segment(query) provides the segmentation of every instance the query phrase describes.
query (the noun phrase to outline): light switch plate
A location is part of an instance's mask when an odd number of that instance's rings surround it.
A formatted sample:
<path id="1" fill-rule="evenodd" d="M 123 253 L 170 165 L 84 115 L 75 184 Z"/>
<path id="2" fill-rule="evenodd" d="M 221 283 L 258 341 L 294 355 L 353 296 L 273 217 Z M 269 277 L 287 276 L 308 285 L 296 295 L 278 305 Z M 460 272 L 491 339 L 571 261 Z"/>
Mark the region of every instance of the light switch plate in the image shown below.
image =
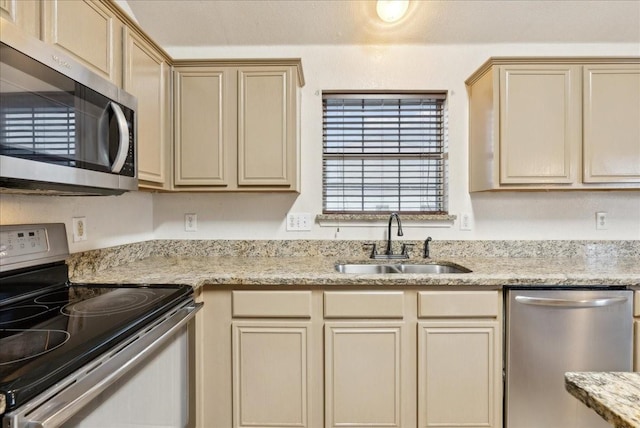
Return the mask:
<path id="1" fill-rule="evenodd" d="M 286 231 L 311 231 L 311 213 L 288 213 L 286 220 Z"/>

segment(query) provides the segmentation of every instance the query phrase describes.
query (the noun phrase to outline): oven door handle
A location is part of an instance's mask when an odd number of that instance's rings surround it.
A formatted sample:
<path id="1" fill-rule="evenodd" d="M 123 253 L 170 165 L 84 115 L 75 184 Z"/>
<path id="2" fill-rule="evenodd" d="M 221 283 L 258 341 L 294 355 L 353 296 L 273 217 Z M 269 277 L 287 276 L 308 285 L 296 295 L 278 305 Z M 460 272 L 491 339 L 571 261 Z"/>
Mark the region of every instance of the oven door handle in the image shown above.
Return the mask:
<path id="1" fill-rule="evenodd" d="M 18 421 L 17 427 L 40 428 L 53 428 L 61 425 L 116 381 L 146 359 L 151 354 L 169 340 L 194 317 L 204 304 L 191 302 L 186 306 L 175 308 L 166 316 L 141 330 L 130 338 L 123 344 L 109 351 L 77 373 L 79 380 L 71 381 L 68 387 L 31 412 L 25 421 Z"/>

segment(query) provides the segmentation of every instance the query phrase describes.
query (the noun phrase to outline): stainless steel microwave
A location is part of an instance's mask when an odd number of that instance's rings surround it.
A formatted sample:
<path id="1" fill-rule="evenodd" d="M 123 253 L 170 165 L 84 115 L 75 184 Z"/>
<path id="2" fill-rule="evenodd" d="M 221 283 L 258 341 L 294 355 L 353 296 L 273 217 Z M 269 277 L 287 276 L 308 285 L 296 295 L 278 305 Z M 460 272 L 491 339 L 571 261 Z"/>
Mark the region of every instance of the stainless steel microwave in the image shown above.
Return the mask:
<path id="1" fill-rule="evenodd" d="M 60 50 L 22 33 L 20 29 L 5 20 L 0 20 L 0 186 L 4 192 L 55 194 L 113 195 L 137 189 L 136 124 L 136 98 L 90 70 Z"/>

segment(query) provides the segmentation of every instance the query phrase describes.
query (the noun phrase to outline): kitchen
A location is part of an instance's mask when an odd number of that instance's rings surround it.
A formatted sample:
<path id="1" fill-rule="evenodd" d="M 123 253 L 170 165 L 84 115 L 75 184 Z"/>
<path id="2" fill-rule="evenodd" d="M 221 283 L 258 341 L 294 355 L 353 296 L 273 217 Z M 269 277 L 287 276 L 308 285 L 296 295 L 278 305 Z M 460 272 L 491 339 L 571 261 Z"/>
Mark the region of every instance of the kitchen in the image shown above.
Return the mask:
<path id="1" fill-rule="evenodd" d="M 640 195 L 638 191 L 504 192 L 468 193 L 468 96 L 464 81 L 490 57 L 511 56 L 639 56 L 639 39 L 637 2 L 590 2 L 588 8 L 578 3 L 553 2 L 545 5 L 545 12 L 535 7 L 535 2 L 526 4 L 462 2 L 419 2 L 401 26 L 384 26 L 375 20 L 373 9 L 364 2 L 354 2 L 355 6 L 340 13 L 341 19 L 353 21 L 351 29 L 353 41 L 310 40 L 305 43 L 279 37 L 268 45 L 242 37 L 216 45 L 180 39 L 163 43 L 163 36 L 168 30 L 152 17 L 146 24 L 135 8 L 158 8 L 152 4 L 129 2 L 143 28 L 175 58 L 301 58 L 306 83 L 300 90 L 301 106 L 300 193 L 166 193 L 132 192 L 119 196 L 97 197 L 67 197 L 0 194 L 0 220 L 2 224 L 63 222 L 67 226 L 71 254 L 134 243 L 157 240 L 381 240 L 386 238 L 386 219 L 372 223 L 312 224 L 311 231 L 286 231 L 287 213 L 310 213 L 314 216 L 322 213 L 322 123 L 322 91 L 342 89 L 447 90 L 449 122 L 449 213 L 459 216 L 453 221 L 419 222 L 404 219 L 404 240 L 423 242 L 428 235 L 437 241 L 525 240 L 634 241 L 640 239 Z M 86 240 L 75 242 L 71 239 L 72 218 L 85 218 Z M 431 13 L 449 13 L 449 19 L 428 18 L 427 24 L 414 22 L 411 18 L 429 14 L 427 6 L 437 9 Z M 197 231 L 185 231 L 185 214 L 197 214 Z M 420 25 L 429 27 L 429 41 L 414 41 Z M 607 229 L 596 229 L 597 212 L 607 212 Z M 182 10 L 176 4 L 165 2 L 170 20 Z M 467 231 L 460 228 L 462 213 L 471 221 Z M 233 28 L 233 24 L 224 22 L 233 13 L 231 9 L 217 26 Z M 402 29 L 415 37 L 406 42 L 398 38 Z M 299 6 L 283 2 L 295 12 Z M 287 13 L 278 9 L 273 14 Z M 444 21 L 452 28 L 443 28 Z"/>

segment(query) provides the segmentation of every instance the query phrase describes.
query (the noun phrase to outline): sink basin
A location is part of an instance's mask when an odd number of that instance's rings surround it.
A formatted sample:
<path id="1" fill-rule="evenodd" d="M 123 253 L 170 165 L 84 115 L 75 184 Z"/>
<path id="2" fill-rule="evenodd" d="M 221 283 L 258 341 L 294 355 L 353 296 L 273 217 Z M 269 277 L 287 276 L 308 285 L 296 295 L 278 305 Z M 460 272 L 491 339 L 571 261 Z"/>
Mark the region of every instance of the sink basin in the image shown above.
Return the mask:
<path id="1" fill-rule="evenodd" d="M 350 263 L 348 264 L 336 264 L 336 270 L 341 273 L 354 274 L 374 274 L 397 273 L 401 273 L 397 265 L 391 264 L 370 264 Z"/>
<path id="2" fill-rule="evenodd" d="M 472 271 L 457 264 L 446 262 L 442 263 L 427 263 L 423 264 L 403 263 L 383 264 L 361 263 L 338 263 L 335 267 L 338 272 L 348 274 L 439 274 L 468 273 Z"/>
<path id="3" fill-rule="evenodd" d="M 440 274 L 463 273 L 468 273 L 472 271 L 462 266 L 451 263 L 443 264 L 435 264 L 402 264 L 399 266 L 402 273 L 421 274 Z"/>

